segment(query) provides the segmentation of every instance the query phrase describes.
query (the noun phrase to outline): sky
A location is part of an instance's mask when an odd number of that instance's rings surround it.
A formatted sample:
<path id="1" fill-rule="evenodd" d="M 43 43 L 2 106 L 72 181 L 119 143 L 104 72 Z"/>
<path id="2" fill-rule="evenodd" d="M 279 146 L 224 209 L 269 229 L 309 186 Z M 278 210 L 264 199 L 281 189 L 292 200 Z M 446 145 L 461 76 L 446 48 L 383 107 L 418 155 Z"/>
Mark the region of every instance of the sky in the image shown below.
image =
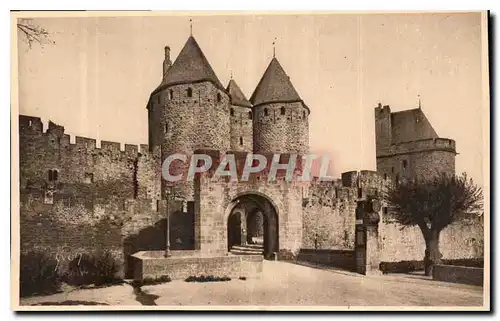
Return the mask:
<path id="1" fill-rule="evenodd" d="M 273 56 L 273 41 L 277 57 L 301 97 L 311 110 L 309 121 L 310 149 L 316 153 L 329 153 L 333 175 L 338 176 L 347 170 L 376 170 L 374 123 L 374 109 L 379 102 L 391 106 L 392 111 L 417 108 L 420 95 L 422 109 L 440 137 L 457 140 L 456 173 L 466 172 L 483 185 L 483 158 L 489 158 L 483 152 L 483 117 L 488 107 L 483 99 L 483 86 L 487 86 L 482 73 L 481 15 L 477 13 L 399 14 L 236 15 L 188 16 L 55 17 L 35 18 L 29 22 L 46 28 L 55 44 L 34 45 L 30 48 L 18 32 L 19 114 L 41 117 L 46 122 L 50 120 L 65 127 L 67 134 L 132 144 L 146 144 L 148 130 L 146 106 L 150 93 L 161 83 L 164 45 L 170 46 L 172 61 L 176 58 L 190 34 L 190 18 L 193 26 L 193 34 L 221 82 L 226 86 L 231 74 L 245 94 L 249 98 Z"/>

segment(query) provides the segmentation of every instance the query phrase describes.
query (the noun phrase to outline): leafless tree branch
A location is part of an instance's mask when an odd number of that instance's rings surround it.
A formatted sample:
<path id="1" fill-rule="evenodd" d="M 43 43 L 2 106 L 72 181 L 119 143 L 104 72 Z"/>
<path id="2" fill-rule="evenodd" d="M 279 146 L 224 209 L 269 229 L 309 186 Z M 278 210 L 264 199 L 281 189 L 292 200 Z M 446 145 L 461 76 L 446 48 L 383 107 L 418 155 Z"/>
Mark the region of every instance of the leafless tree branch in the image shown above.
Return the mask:
<path id="1" fill-rule="evenodd" d="M 47 43 L 54 44 L 56 43 L 50 39 L 50 35 L 48 31 L 42 27 L 31 23 L 30 19 L 22 19 L 17 24 L 17 29 L 21 34 L 24 40 L 28 45 L 30 49 L 35 42 L 42 46 Z"/>

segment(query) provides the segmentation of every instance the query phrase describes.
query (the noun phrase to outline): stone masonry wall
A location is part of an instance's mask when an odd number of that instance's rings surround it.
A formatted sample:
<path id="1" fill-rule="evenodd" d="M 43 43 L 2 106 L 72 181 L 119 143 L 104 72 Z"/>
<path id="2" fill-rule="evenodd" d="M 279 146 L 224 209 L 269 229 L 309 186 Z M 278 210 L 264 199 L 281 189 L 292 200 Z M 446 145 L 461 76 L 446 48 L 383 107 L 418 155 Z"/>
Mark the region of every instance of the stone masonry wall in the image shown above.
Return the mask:
<path id="1" fill-rule="evenodd" d="M 395 262 L 409 260 L 424 260 L 425 242 L 423 238 L 422 233 L 418 227 L 406 227 L 402 230 L 402 226 L 392 220 L 383 214 L 379 227 L 380 260 L 384 262 Z M 484 254 L 484 227 L 482 218 L 475 219 L 458 222 L 448 226 L 441 232 L 440 239 L 440 250 L 444 259 L 482 258 Z"/>
<path id="2" fill-rule="evenodd" d="M 254 152 L 259 153 L 273 152 L 282 153 L 296 153 L 300 155 L 306 155 L 309 149 L 308 111 L 300 101 L 293 103 L 277 103 L 265 104 L 254 107 L 254 120 L 253 124 L 254 146 Z M 284 114 L 282 114 L 282 108 L 284 108 Z"/>
<path id="3" fill-rule="evenodd" d="M 151 208 L 151 200 L 108 198 L 97 199 L 92 196 L 81 195 L 77 198 L 68 198 L 64 196 L 57 196 L 54 200 L 54 204 L 45 204 L 43 195 L 32 194 L 21 194 L 20 219 L 20 247 L 22 252 L 33 250 L 40 250 L 59 261 L 60 267 L 64 268 L 72 259 L 78 258 L 81 254 L 92 253 L 98 250 L 106 250 L 111 251 L 118 262 L 120 268 L 119 275 L 124 276 L 131 275 L 130 255 L 141 250 L 161 250 L 165 248 L 165 221 L 162 212 Z"/>
<path id="4" fill-rule="evenodd" d="M 42 121 L 38 117 L 19 116 L 20 160 L 20 209 L 21 251 L 40 249 L 49 254 L 68 258 L 76 253 L 93 251 L 97 249 L 111 250 L 120 262 L 125 262 L 123 273 L 126 273 L 128 255 L 141 248 L 153 249 L 160 246 L 165 247 L 165 228 L 159 227 L 164 216 L 160 200 L 159 152 L 156 148 L 150 153 L 148 145 L 135 146 L 126 144 L 124 150 L 120 150 L 120 143 L 102 141 L 100 149 L 96 145 L 96 140 L 77 136 L 74 144 L 70 143 L 70 136 L 64 133 L 64 127 L 49 122 L 49 128 L 44 133 Z M 49 177 L 49 171 L 57 170 L 57 179 Z"/>
<path id="5" fill-rule="evenodd" d="M 302 248 L 307 249 L 354 249 L 354 242 L 355 232 L 354 227 L 355 223 L 356 193 L 356 188 L 342 187 L 341 182 L 337 181 L 335 182 L 324 182 L 311 185 L 307 199 L 304 203 L 303 232 Z"/>
<path id="6" fill-rule="evenodd" d="M 178 153 L 187 154 L 188 162 L 177 164 L 177 170 L 186 172 L 189 165 L 189 157 L 195 150 L 207 148 L 221 150 L 228 150 L 230 145 L 229 102 L 229 96 L 223 91 L 214 86 L 210 81 L 191 84 L 182 84 L 169 87 L 156 94 L 160 99 L 160 106 L 165 109 L 162 125 L 164 136 L 162 148 L 162 161 L 171 154 Z M 193 200 L 192 182 L 186 182 L 177 186 L 177 193 L 189 201 Z M 192 98 L 187 95 L 188 89 L 192 89 Z"/>
<path id="7" fill-rule="evenodd" d="M 392 153 L 387 156 L 377 157 L 377 168 L 378 172 L 394 180 L 398 178 L 424 177 L 428 178 L 440 173 L 447 173 L 451 174 L 455 173 L 455 146 L 454 141 L 447 139 L 436 139 L 430 140 L 416 141 L 411 143 L 395 145 L 391 147 Z"/>
<path id="8" fill-rule="evenodd" d="M 232 116 L 230 117 L 231 137 L 230 148 L 234 151 L 240 151 L 253 152 L 253 116 L 252 109 L 248 107 L 244 107 L 233 105 L 231 107 L 232 112 Z"/>
<path id="9" fill-rule="evenodd" d="M 279 250 L 297 254 L 301 246 L 302 234 L 302 186 L 298 183 L 288 183 L 279 179 L 273 183 L 266 180 L 251 176 L 248 182 L 227 181 L 223 180 L 212 181 L 208 175 L 199 175 L 195 183 L 196 199 L 199 204 L 196 214 L 200 220 L 200 226 L 199 237 L 202 253 L 212 253 L 223 254 L 227 253 L 227 220 L 230 213 L 230 204 L 240 196 L 250 194 L 261 196 L 265 198 L 275 207 L 278 216 L 279 230 Z"/>

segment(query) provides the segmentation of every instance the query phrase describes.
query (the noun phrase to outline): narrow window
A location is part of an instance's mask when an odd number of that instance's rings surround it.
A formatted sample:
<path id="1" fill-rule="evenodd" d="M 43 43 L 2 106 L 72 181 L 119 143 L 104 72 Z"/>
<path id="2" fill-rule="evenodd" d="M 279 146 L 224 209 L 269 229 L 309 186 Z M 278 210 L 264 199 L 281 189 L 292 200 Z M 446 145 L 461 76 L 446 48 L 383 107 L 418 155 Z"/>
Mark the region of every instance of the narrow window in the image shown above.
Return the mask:
<path id="1" fill-rule="evenodd" d="M 268 110 L 266 107 L 264 110 L 264 115 L 267 116 L 268 116 Z"/>
<path id="2" fill-rule="evenodd" d="M 248 114 L 248 119 L 250 119 L 251 121 L 252 117 L 252 111 L 249 111 Z"/>
<path id="3" fill-rule="evenodd" d="M 383 207 L 383 214 L 386 215 L 387 215 L 388 212 L 388 208 L 387 207 Z"/>
<path id="4" fill-rule="evenodd" d="M 387 174 L 384 174 L 384 180 L 388 179 L 387 178 Z"/>
<path id="5" fill-rule="evenodd" d="M 157 103 L 160 104 L 161 102 L 161 94 L 158 94 L 157 97 Z"/>
<path id="6" fill-rule="evenodd" d="M 306 117 L 306 113 L 307 112 L 303 111 L 303 116 L 304 120 Z"/>
<path id="7" fill-rule="evenodd" d="M 58 177 L 58 171 L 56 170 L 49 170 L 48 174 L 49 176 L 49 181 L 57 181 Z"/>
<path id="8" fill-rule="evenodd" d="M 192 92 L 192 88 L 189 87 L 187 90 L 187 95 L 188 97 L 192 97 L 193 91 Z"/>
<path id="9" fill-rule="evenodd" d="M 240 146 L 244 145 L 243 144 L 243 139 L 244 138 L 240 137 Z"/>
<path id="10" fill-rule="evenodd" d="M 363 195 L 362 188 L 358 188 L 358 198 L 362 198 Z"/>
<path id="11" fill-rule="evenodd" d="M 286 110 L 285 107 L 281 107 L 280 112 L 281 110 L 281 115 L 285 115 L 286 114 Z"/>
<path id="12" fill-rule="evenodd" d="M 221 94 L 219 93 L 217 93 L 217 101 L 220 102 L 221 102 L 222 98 L 221 99 Z"/>
<path id="13" fill-rule="evenodd" d="M 173 98 L 173 90 L 169 90 L 169 100 L 172 100 Z"/>
<path id="14" fill-rule="evenodd" d="M 165 126 L 165 133 L 169 132 L 168 131 L 168 123 L 166 123 Z"/>
<path id="15" fill-rule="evenodd" d="M 395 181 L 397 187 L 399 184 L 399 174 L 397 174 L 396 177 L 396 183 Z"/>
<path id="16" fill-rule="evenodd" d="M 230 110 L 230 115 L 233 116 L 234 116 L 234 110 L 232 107 Z"/>
<path id="17" fill-rule="evenodd" d="M 404 169 L 408 168 L 407 167 L 407 160 L 403 160 L 402 163 Z"/>
<path id="18" fill-rule="evenodd" d="M 392 173 L 394 173 L 394 167 L 392 167 L 391 170 Z"/>
<path id="19" fill-rule="evenodd" d="M 94 177 L 93 173 L 85 173 L 85 183 L 89 184 L 94 182 Z"/>

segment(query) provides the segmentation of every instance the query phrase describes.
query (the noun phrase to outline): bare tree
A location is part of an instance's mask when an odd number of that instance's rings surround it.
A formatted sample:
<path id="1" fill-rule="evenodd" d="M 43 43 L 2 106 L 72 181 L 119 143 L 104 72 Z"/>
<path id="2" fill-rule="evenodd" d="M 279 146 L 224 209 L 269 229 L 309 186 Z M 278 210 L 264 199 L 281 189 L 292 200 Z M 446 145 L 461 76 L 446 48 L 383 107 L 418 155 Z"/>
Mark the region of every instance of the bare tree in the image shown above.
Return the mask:
<path id="1" fill-rule="evenodd" d="M 32 23 L 31 19 L 19 19 L 17 25 L 17 29 L 23 38 L 25 42 L 27 42 L 29 47 L 32 47 L 33 43 L 37 43 L 42 46 L 47 43 L 52 44 L 56 43 L 50 39 L 50 35 L 48 31 L 42 27 L 38 25 Z"/>
<path id="2" fill-rule="evenodd" d="M 433 264 L 440 264 L 441 256 L 439 249 L 439 237 L 442 230 L 450 224 L 458 220 L 476 215 L 482 215 L 483 205 L 483 192 L 465 172 L 461 176 L 449 175 L 443 173 L 426 180 L 409 180 L 390 186 L 384 196 L 388 205 L 394 209 L 394 219 L 404 226 L 418 226 L 422 232 L 426 245 L 424 261 L 426 275 L 431 275 Z"/>

